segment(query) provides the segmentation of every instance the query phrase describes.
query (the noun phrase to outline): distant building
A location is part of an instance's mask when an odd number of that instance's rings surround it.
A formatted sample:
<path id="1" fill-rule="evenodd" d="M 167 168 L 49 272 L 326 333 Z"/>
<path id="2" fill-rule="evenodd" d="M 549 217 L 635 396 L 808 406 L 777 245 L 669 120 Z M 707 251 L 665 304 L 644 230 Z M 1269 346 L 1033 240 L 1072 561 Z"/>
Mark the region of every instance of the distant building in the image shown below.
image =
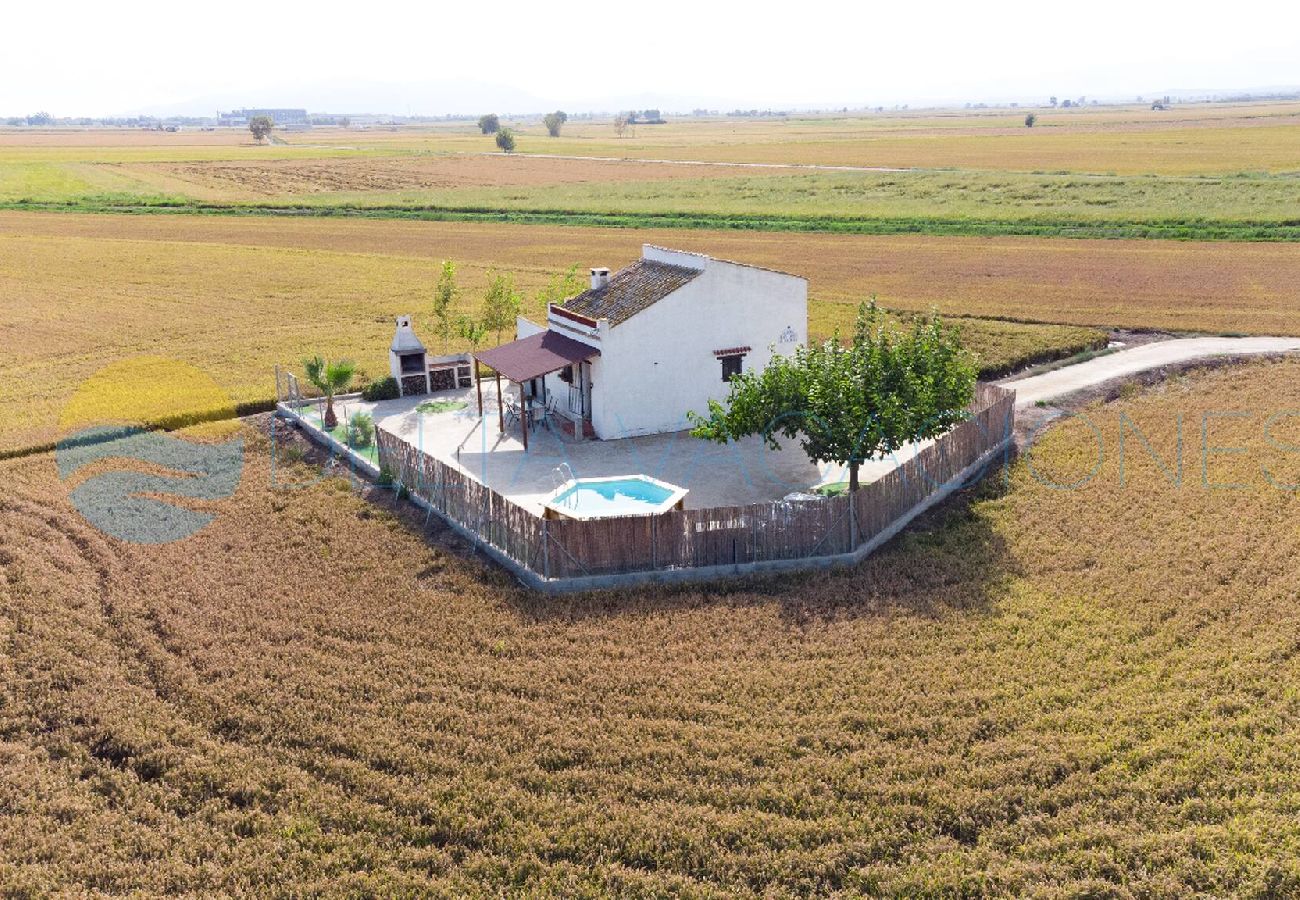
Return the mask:
<path id="1" fill-rule="evenodd" d="M 237 110 L 218 113 L 218 125 L 232 127 L 246 127 L 251 119 L 258 116 L 266 116 L 271 118 L 274 124 L 278 127 L 290 126 L 310 126 L 310 121 L 306 109 L 282 108 L 245 108 Z"/>

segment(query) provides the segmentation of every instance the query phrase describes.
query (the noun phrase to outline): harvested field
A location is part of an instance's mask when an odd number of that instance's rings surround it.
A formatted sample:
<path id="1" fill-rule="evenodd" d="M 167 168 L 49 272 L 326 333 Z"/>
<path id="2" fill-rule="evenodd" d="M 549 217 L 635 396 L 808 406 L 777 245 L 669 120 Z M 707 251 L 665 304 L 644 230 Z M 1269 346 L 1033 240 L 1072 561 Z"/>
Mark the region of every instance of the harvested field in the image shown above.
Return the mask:
<path id="1" fill-rule="evenodd" d="M 43 190 L 33 177 L 0 184 L 0 197 L 54 202 L 80 196 L 89 204 L 106 189 L 119 204 L 135 191 L 143 201 L 155 195 L 235 207 L 306 206 L 315 209 L 421 209 L 541 211 L 580 214 L 704 214 L 716 216 L 802 217 L 813 223 L 882 219 L 914 222 L 916 229 L 936 229 L 936 218 L 948 229 L 1025 222 L 1077 238 L 1079 224 L 1182 226 L 1191 235 L 1233 225 L 1279 226 L 1292 220 L 1300 198 L 1300 177 L 1259 175 L 1219 177 L 1106 176 L 932 171 L 838 172 L 700 164 L 675 164 L 511 156 L 468 155 L 170 164 L 83 164 L 58 171 L 83 179 L 81 191 L 55 178 Z"/>
<path id="2" fill-rule="evenodd" d="M 232 199 L 323 193 L 413 192 L 463 188 L 491 188 L 549 186 L 630 181 L 652 183 L 683 178 L 683 167 L 675 164 L 558 159 L 515 156 L 407 156 L 312 161 L 280 160 L 263 163 L 223 162 L 163 165 L 154 167 L 162 174 L 192 183 L 221 197 Z M 755 170 L 722 166 L 691 167 L 693 178 L 727 178 L 745 174 L 789 175 L 787 170 Z"/>
<path id="3" fill-rule="evenodd" d="M 1300 172 L 1300 106 L 1291 101 L 1234 104 L 1182 104 L 1161 112 L 1142 106 L 1111 108 L 988 110 L 926 110 L 846 115 L 674 120 L 663 126 L 640 126 L 632 136 L 616 139 L 608 122 L 570 121 L 560 139 L 547 138 L 536 119 L 508 123 L 520 134 L 519 152 L 748 162 L 967 169 L 1032 172 L 1058 171 L 1130 174 L 1221 174 L 1247 171 Z M 363 141 L 368 147 L 458 151 L 483 149 L 483 138 L 465 124 L 368 134 Z M 1022 118 L 1031 110 L 1039 116 L 1035 129 L 1024 128 Z M 358 140 L 341 134 L 321 138 L 319 144 Z"/>
<path id="4" fill-rule="evenodd" d="M 213 375 L 237 403 L 267 403 L 272 397 L 274 364 L 297 366 L 302 357 L 319 352 L 331 358 L 350 356 L 371 376 L 386 373 L 393 315 L 410 311 L 434 350 L 462 348 L 438 345 L 428 319 L 437 261 L 446 257 L 458 262 L 465 309 L 478 304 L 492 268 L 514 272 L 529 295 L 569 265 L 624 264 L 639 254 L 642 240 L 685 245 L 758 263 L 771 262 L 772 242 L 740 243 L 733 233 L 724 240 L 684 242 L 680 233 L 414 223 L 212 219 L 202 218 L 0 214 L 0 333 L 7 349 L 0 371 L 6 402 L 23 414 L 0 419 L 0 450 L 53 441 L 59 411 L 77 385 L 105 364 L 127 356 L 159 356 L 188 362 Z M 1023 326 L 963 320 L 968 342 L 986 368 L 998 371 L 1023 361 L 1075 351 L 1104 338 L 1098 332 L 1073 327 Z M 782 258 L 784 267 L 812 275 L 814 333 L 829 334 L 836 325 L 850 325 L 858 302 L 875 289 L 872 280 L 832 282 L 817 274 L 818 245 L 805 243 Z M 538 316 L 541 307 L 532 299 L 528 311 Z"/>
<path id="5" fill-rule="evenodd" d="M 397 216 L 425 206 L 467 214 L 497 211 L 548 213 L 548 224 L 584 224 L 584 216 L 635 217 L 607 224 L 654 227 L 648 216 L 740 218 L 739 227 L 789 231 L 818 231 L 1228 240 L 1296 240 L 1295 210 L 1300 198 L 1300 108 L 1295 103 L 1186 104 L 1175 109 L 1116 108 L 1037 110 L 1039 125 L 1026 129 L 1021 111 L 987 110 L 682 119 L 616 139 L 608 122 L 574 118 L 559 138 L 545 137 L 537 120 L 514 120 L 521 152 L 505 157 L 469 122 L 362 130 L 327 128 L 285 134 L 275 145 L 256 145 L 243 130 L 168 133 L 126 129 L 0 130 L 0 203 L 13 208 L 150 209 L 156 206 L 303 207 L 342 214 L 363 208 L 373 215 Z M 700 220 L 693 227 L 726 227 L 729 223 Z M 842 166 L 886 171 L 835 171 Z"/>
<path id="6" fill-rule="evenodd" d="M 233 147 L 256 146 L 247 129 L 224 129 L 209 131 L 190 129 L 172 133 L 136 128 L 104 128 L 80 129 L 66 128 L 42 128 L 0 129 L 0 148 L 4 149 L 73 147 L 78 148 L 139 148 L 144 149 L 198 147 Z"/>
<path id="7" fill-rule="evenodd" d="M 1300 482 L 1295 419 L 1263 426 L 1276 410 L 1300 408 L 1300 363 L 1290 360 L 1194 374 L 1121 403 L 1085 409 L 1099 434 L 1080 424 L 1057 427 L 1010 476 L 852 571 L 706 589 L 656 590 L 586 598 L 532 598 L 494 571 L 433 545 L 389 513 L 390 499 L 369 501 L 295 463 L 276 476 L 303 489 L 273 490 L 266 441 L 251 431 L 244 483 L 214 524 L 186 542 L 149 548 L 116 543 L 91 529 L 69 508 L 48 456 L 0 463 L 7 489 L 0 503 L 0 775 L 0 891 L 7 893 L 692 893 L 698 895 L 844 894 L 1287 895 L 1300 891 L 1297 732 L 1297 494 L 1266 482 Z M 1176 415 L 1188 422 L 1188 466 L 1181 488 L 1131 438 L 1124 477 L 1117 456 L 1121 412 L 1142 427 L 1162 460 L 1173 460 Z M 1247 416 L 1211 419 L 1212 444 L 1248 451 L 1209 457 L 1208 481 L 1243 483 L 1241 490 L 1203 489 L 1197 441 L 1203 416 L 1225 409 Z M 1100 438 L 1108 452 L 1093 480 L 1075 492 L 1052 487 L 1090 472 Z"/>
<path id="8" fill-rule="evenodd" d="M 1249 172 L 1294 172 L 1300 169 L 1300 124 L 1271 124 L 1264 127 L 1238 126 L 1089 131 L 1052 128 L 1048 120 L 1041 127 L 1010 129 L 1000 134 L 910 134 L 861 140 L 805 140 L 793 153 L 782 140 L 756 144 L 673 147 L 664 149 L 664 156 L 720 161 L 787 162 L 797 155 L 798 162 L 833 165 L 947 168 L 1027 172 L 1061 171 L 1089 173 L 1186 175 Z"/>

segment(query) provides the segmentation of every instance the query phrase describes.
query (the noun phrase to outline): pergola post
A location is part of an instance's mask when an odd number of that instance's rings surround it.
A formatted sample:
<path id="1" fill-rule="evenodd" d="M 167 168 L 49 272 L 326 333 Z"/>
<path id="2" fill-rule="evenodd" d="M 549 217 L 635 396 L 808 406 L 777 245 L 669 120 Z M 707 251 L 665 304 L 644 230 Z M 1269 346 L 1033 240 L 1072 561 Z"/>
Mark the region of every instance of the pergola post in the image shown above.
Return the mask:
<path id="1" fill-rule="evenodd" d="M 495 371 L 495 381 L 497 390 L 498 398 L 499 427 L 499 431 L 504 434 L 504 423 L 503 400 L 500 371 Z"/>
<path id="2" fill-rule="evenodd" d="M 529 411 L 529 402 L 524 399 L 521 385 L 520 419 L 523 439 L 523 447 L 525 452 L 528 452 Z"/>
<path id="3" fill-rule="evenodd" d="M 483 402 L 481 386 L 481 381 L 478 375 L 478 360 L 473 358 L 474 379 L 476 388 L 478 407 L 479 418 L 481 423 L 483 416 Z"/>

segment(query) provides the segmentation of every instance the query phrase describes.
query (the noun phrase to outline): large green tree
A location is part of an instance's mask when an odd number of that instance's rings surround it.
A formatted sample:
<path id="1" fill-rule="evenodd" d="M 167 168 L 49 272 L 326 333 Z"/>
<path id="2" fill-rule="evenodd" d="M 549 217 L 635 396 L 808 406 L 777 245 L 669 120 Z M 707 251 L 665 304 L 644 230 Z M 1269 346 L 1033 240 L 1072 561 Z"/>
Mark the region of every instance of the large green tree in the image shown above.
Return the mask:
<path id="1" fill-rule="evenodd" d="M 561 110 L 546 114 L 542 119 L 543 123 L 547 130 L 550 137 L 558 137 L 562 127 L 567 120 L 567 114 Z"/>
<path id="2" fill-rule="evenodd" d="M 498 115 L 494 114 L 485 114 L 478 119 L 478 126 L 483 134 L 494 134 L 500 129 L 500 121 Z"/>
<path id="3" fill-rule="evenodd" d="M 274 122 L 271 117 L 264 115 L 258 115 L 252 117 L 249 121 L 248 126 L 251 133 L 255 139 L 260 142 L 269 137 L 274 127 Z"/>
<path id="4" fill-rule="evenodd" d="M 944 325 L 937 316 L 918 319 L 910 329 L 890 324 L 873 302 L 861 305 L 850 344 L 841 343 L 838 333 L 833 339 L 797 349 L 791 357 L 775 356 L 764 370 L 744 372 L 733 378 L 726 402 L 710 401 L 708 417 L 690 412 L 694 436 L 720 443 L 759 433 L 772 449 L 779 449 L 778 434 L 798 441 L 811 460 L 847 465 L 851 491 L 857 490 L 860 464 L 892 452 L 913 441 L 936 437 L 964 418 L 975 387 L 975 367 L 963 350 L 957 330 Z"/>

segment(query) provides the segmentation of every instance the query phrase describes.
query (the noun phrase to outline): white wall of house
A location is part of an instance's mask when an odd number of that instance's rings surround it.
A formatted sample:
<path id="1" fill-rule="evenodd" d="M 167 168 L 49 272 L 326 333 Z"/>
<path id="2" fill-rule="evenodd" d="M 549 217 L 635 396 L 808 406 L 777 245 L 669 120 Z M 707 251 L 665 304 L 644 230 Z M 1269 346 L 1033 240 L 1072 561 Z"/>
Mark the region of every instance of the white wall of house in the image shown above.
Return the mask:
<path id="1" fill-rule="evenodd" d="M 787 355 L 807 340 L 807 281 L 803 278 L 648 245 L 643 250 L 644 258 L 703 270 L 699 277 L 613 328 L 603 321 L 599 333 L 601 356 L 593 363 L 592 423 L 598 438 L 607 439 L 687 429 L 687 411 L 706 412 L 709 399 L 724 400 L 729 389 L 714 351 L 743 346 L 751 347 L 741 363 L 744 371 L 764 368 L 774 352 Z"/>
<path id="2" fill-rule="evenodd" d="M 546 326 L 535 323 L 523 316 L 517 316 L 516 321 L 516 339 L 520 339 L 528 337 L 546 330 Z"/>

